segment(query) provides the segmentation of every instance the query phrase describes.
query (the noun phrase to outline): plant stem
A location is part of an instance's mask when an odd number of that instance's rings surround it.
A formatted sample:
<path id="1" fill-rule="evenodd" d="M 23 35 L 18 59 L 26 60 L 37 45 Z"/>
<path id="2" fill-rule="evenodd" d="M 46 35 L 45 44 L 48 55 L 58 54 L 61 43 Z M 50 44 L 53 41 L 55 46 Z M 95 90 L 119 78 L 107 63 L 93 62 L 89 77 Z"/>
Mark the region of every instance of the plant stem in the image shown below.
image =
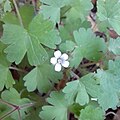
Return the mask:
<path id="1" fill-rule="evenodd" d="M 34 10 L 35 16 L 37 14 L 36 9 L 36 4 L 34 0 L 32 0 L 33 8 L 34 6 Z"/>
<path id="2" fill-rule="evenodd" d="M 17 0 L 13 0 L 13 3 L 15 7 L 19 21 L 21 26 L 24 27 L 21 16 L 19 12 L 18 7 L 16 1 Z"/>
<path id="3" fill-rule="evenodd" d="M 17 110 L 17 108 L 14 108 L 14 109 L 10 111 L 6 114 L 1 117 L 0 120 L 2 120 L 10 115 L 12 115 L 10 114 Z"/>
<path id="4" fill-rule="evenodd" d="M 10 66 L 9 69 L 14 70 L 25 73 L 27 73 L 27 71 L 14 67 Z"/>
<path id="5" fill-rule="evenodd" d="M 18 116 L 19 120 L 22 120 L 20 112 L 20 110 L 18 110 Z"/>
<path id="6" fill-rule="evenodd" d="M 20 109 L 23 109 L 29 107 L 34 106 L 35 103 L 31 103 L 27 104 L 20 106 Z"/>
<path id="7" fill-rule="evenodd" d="M 70 71 L 70 74 L 77 79 L 79 79 L 79 76 L 72 71 Z"/>
<path id="8" fill-rule="evenodd" d="M 95 63 L 97 62 L 93 62 L 91 63 L 87 63 L 79 66 L 81 67 L 85 67 L 93 65 L 97 64 Z"/>
<path id="9" fill-rule="evenodd" d="M 22 120 L 20 112 L 20 110 L 25 108 L 33 106 L 35 103 L 30 103 L 20 106 L 18 104 L 18 106 L 7 102 L 1 99 L 0 98 L 0 102 L 2 102 L 4 104 L 8 105 L 8 106 L 13 108 L 13 109 L 1 117 L 0 120 L 2 120 L 10 115 L 11 115 L 11 113 L 15 112 L 13 111 L 18 111 L 19 120 Z"/>
<path id="10" fill-rule="evenodd" d="M 2 102 L 4 104 L 8 105 L 9 107 L 16 108 L 17 106 L 7 102 L 1 99 L 0 98 L 0 102 Z"/>

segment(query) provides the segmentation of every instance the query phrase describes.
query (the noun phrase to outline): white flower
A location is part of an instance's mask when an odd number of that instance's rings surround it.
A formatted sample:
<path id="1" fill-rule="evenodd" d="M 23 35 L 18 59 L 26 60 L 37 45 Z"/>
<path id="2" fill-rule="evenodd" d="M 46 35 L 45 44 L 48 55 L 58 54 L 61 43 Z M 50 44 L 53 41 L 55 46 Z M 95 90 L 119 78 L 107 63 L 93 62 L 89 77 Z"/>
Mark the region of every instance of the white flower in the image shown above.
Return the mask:
<path id="1" fill-rule="evenodd" d="M 68 55 L 66 53 L 60 54 L 62 53 L 58 50 L 54 52 L 54 56 L 56 57 L 52 57 L 50 60 L 50 61 L 54 66 L 55 64 L 55 71 L 59 71 L 57 72 L 61 71 L 62 67 L 62 66 L 66 68 L 69 66 L 69 62 L 67 61 L 68 59 Z"/>

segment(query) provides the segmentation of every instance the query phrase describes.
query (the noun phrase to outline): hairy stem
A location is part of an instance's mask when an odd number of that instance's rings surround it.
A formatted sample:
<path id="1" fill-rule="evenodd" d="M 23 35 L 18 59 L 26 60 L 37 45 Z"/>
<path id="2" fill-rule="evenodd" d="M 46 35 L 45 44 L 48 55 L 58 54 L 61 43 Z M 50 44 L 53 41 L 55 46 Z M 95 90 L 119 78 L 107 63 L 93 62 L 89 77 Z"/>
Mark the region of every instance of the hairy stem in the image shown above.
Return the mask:
<path id="1" fill-rule="evenodd" d="M 25 73 L 26 73 L 28 72 L 22 69 L 18 69 L 20 68 L 10 66 L 9 69 L 14 70 Z"/>
<path id="2" fill-rule="evenodd" d="M 72 71 L 70 71 L 71 76 L 77 78 L 75 79 L 79 79 L 79 76 Z"/>
<path id="3" fill-rule="evenodd" d="M 18 119 L 21 120 L 22 120 L 20 112 L 20 110 L 18 110 Z"/>
<path id="4" fill-rule="evenodd" d="M 13 0 L 13 3 L 15 7 L 19 21 L 21 26 L 24 27 L 20 13 L 18 9 L 18 7 L 16 1 L 17 0 Z"/>
<path id="5" fill-rule="evenodd" d="M 15 111 L 18 109 L 16 108 L 13 109 L 1 117 L 0 120 L 2 120 L 9 116 Z"/>
<path id="6" fill-rule="evenodd" d="M 8 106 L 14 108 L 18 107 L 17 106 L 13 104 L 7 102 L 1 99 L 0 98 L 0 102 L 7 105 Z"/>
<path id="7" fill-rule="evenodd" d="M 20 112 L 20 110 L 28 107 L 34 106 L 35 103 L 30 103 L 20 106 L 18 104 L 18 106 L 7 102 L 1 99 L 0 98 L 0 102 L 7 105 L 8 106 L 12 108 L 13 108 L 13 109 L 1 117 L 0 120 L 2 120 L 7 117 L 11 115 L 14 111 L 18 111 L 18 114 L 19 120 L 22 120 Z"/>
<path id="8" fill-rule="evenodd" d="M 35 105 L 35 103 L 31 103 L 27 104 L 20 106 L 20 109 L 22 109 L 30 107 Z"/>

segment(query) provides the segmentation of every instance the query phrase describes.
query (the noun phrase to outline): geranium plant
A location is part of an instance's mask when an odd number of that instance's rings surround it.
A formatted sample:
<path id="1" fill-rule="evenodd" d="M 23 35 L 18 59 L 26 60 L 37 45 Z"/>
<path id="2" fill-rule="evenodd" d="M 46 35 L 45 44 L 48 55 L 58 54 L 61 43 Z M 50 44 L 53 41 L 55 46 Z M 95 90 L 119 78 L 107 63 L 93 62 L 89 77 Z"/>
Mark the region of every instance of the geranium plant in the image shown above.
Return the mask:
<path id="1" fill-rule="evenodd" d="M 119 120 L 120 116 L 119 114 L 120 98 L 120 0 L 0 0 L 0 120 L 74 120 Z"/>

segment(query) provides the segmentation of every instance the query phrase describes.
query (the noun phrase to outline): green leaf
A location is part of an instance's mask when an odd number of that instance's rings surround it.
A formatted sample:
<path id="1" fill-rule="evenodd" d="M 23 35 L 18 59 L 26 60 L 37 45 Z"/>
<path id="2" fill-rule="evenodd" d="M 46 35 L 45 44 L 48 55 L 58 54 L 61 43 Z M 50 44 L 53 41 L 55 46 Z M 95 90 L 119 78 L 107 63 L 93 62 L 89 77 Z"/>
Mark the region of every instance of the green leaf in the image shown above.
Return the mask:
<path id="1" fill-rule="evenodd" d="M 70 64 L 70 66 L 73 67 L 77 68 L 81 61 L 82 61 L 83 57 L 82 53 L 80 51 L 82 50 L 78 47 L 74 48 L 76 49 L 71 53 Z"/>
<path id="2" fill-rule="evenodd" d="M 77 58 L 80 58 L 81 61 L 82 57 L 89 59 L 87 60 L 97 61 L 102 57 L 104 52 L 106 51 L 106 47 L 105 42 L 104 40 L 100 38 L 95 36 L 95 34 L 90 30 L 92 29 L 89 29 L 85 30 L 84 28 L 80 28 L 79 31 L 74 31 L 73 35 L 74 34 L 75 41 L 77 45 L 76 49 L 78 49 L 74 51 L 77 51 L 74 53 L 78 55 L 75 55 L 79 57 Z M 74 64 L 76 66 L 77 66 L 80 64 L 76 64 L 76 60 Z M 81 62 L 80 60 L 79 63 Z M 74 57 L 73 59 L 75 59 Z"/>
<path id="3" fill-rule="evenodd" d="M 120 55 L 120 38 L 116 38 L 118 39 L 110 39 L 109 44 L 109 48 L 108 46 L 109 50 L 110 51 L 111 51 L 116 55 Z"/>
<path id="4" fill-rule="evenodd" d="M 8 106 L 0 102 L 0 118 L 1 118 L 12 109 Z M 5 119 L 3 120 L 15 120 L 13 119 L 9 117 L 8 117 Z"/>
<path id="5" fill-rule="evenodd" d="M 75 101 L 75 103 L 79 103 L 80 105 L 84 105 L 88 103 L 89 101 L 89 97 L 86 90 L 84 84 L 79 80 L 78 80 L 71 82 L 67 83 L 67 85 L 63 90 L 63 91 L 65 94 L 65 98 L 67 99 L 68 103 L 73 104 Z"/>
<path id="6" fill-rule="evenodd" d="M 5 0 L 0 0 L 0 4 L 3 4 L 1 3 Z"/>
<path id="7" fill-rule="evenodd" d="M 61 20 L 64 26 L 62 27 L 63 26 L 59 26 L 60 32 L 60 34 L 62 38 L 62 40 L 74 40 L 73 35 L 73 31 L 75 30 L 79 30 L 80 27 L 89 28 L 90 26 L 90 22 L 86 21 L 83 22 L 82 20 L 84 19 L 81 20 L 79 14 L 80 16 L 80 12 L 76 11 L 77 10 L 71 11 L 72 8 L 70 7 L 71 8 L 67 8 L 69 9 L 65 11 L 69 11 L 64 15 L 62 20 Z"/>
<path id="8" fill-rule="evenodd" d="M 52 86 L 52 82 L 54 83 L 58 82 L 58 78 L 59 80 L 62 76 L 62 74 L 60 73 L 55 72 L 52 67 L 52 66 L 48 64 L 44 64 L 42 65 L 38 67 L 38 66 L 36 67 L 29 73 L 23 78 L 25 80 L 25 84 L 24 84 L 27 88 L 28 91 L 35 91 L 33 90 L 37 89 L 41 92 L 47 92 Z M 49 70 L 49 72 L 45 72 L 48 70 Z M 51 79 L 51 83 L 50 81 Z"/>
<path id="9" fill-rule="evenodd" d="M 71 52 L 75 47 L 75 43 L 72 41 L 67 41 L 69 40 L 65 41 L 64 43 L 60 44 L 60 46 L 59 47 L 62 52 Z"/>
<path id="10" fill-rule="evenodd" d="M 97 7 L 98 9 L 97 14 L 98 18 L 101 22 L 108 23 L 110 24 L 106 27 L 113 27 L 114 30 L 119 34 L 120 34 L 119 23 L 120 25 L 120 4 L 119 0 L 113 0 L 115 1 L 107 0 L 103 1 L 105 0 L 103 0 L 99 0 L 101 1 L 98 1 Z M 103 27 L 105 25 L 104 23 Z"/>
<path id="11" fill-rule="evenodd" d="M 59 29 L 60 33 L 60 37 L 61 37 L 63 42 L 65 42 L 67 40 L 74 40 L 73 35 L 72 36 L 68 29 L 65 28 L 67 27 L 60 26 Z"/>
<path id="12" fill-rule="evenodd" d="M 5 56 L 4 57 L 1 53 L 0 56 L 0 91 L 2 91 L 5 86 L 7 89 L 13 86 L 13 84 L 15 84 L 14 78 L 13 80 L 10 70 L 9 72 L 9 64 L 6 59 Z"/>
<path id="13" fill-rule="evenodd" d="M 19 64 L 22 60 L 26 53 L 27 52 L 29 62 L 31 65 L 35 65 L 42 64 L 44 62 L 43 57 L 44 57 L 46 61 L 47 56 L 48 57 L 46 52 L 43 47 L 39 44 L 37 40 L 31 39 L 31 38 L 28 32 L 23 28 L 19 26 L 10 24 L 5 24 L 4 27 L 4 31 L 2 39 L 2 42 L 5 44 L 9 44 L 9 46 L 5 49 L 5 53 L 7 53 L 7 58 L 10 62 L 14 62 L 14 60 L 16 64 Z M 12 31 L 11 29 L 12 27 Z"/>
<path id="14" fill-rule="evenodd" d="M 34 16 L 34 10 L 33 6 L 29 5 L 25 5 L 21 7 L 20 7 L 19 11 L 22 19 L 23 24 L 25 28 L 28 28 L 29 23 L 31 22 Z M 15 14 L 11 12 L 7 12 L 1 19 L 1 21 L 3 21 L 5 23 L 13 24 L 20 25 L 20 24 L 19 20 Z"/>
<path id="15" fill-rule="evenodd" d="M 56 45 L 60 44 L 61 40 L 61 37 L 60 39 L 58 31 L 54 29 L 54 27 L 53 23 L 47 20 L 45 20 L 44 21 L 43 16 L 41 16 L 40 14 L 36 16 L 30 24 L 29 26 L 29 30 L 32 35 L 33 38 L 36 39 L 42 44 L 50 48 L 55 49 L 56 47 Z"/>
<path id="16" fill-rule="evenodd" d="M 20 7 L 19 11 L 21 16 L 24 27 L 27 28 L 29 24 L 32 20 L 34 16 L 34 7 L 30 5 L 25 5 L 21 7 Z"/>
<path id="17" fill-rule="evenodd" d="M 100 84 L 99 86 L 98 82 L 94 76 L 94 74 L 90 74 L 92 73 L 88 74 L 82 77 L 80 80 L 85 86 L 87 92 L 91 97 L 96 98 L 98 97 L 98 93 L 99 95 L 101 91 L 100 92 L 101 88 L 100 90 Z"/>
<path id="18" fill-rule="evenodd" d="M 68 104 L 64 97 L 64 94 L 61 92 L 52 92 L 50 95 L 50 96 L 47 100 L 48 103 L 52 105 L 47 105 L 42 107 L 43 111 L 40 112 L 40 117 L 44 120 L 54 120 L 52 119 L 57 120 L 67 120 L 67 110 L 69 105 Z"/>
<path id="19" fill-rule="evenodd" d="M 82 109 L 81 112 L 79 119 L 80 120 L 104 120 L 104 114 L 103 110 L 99 107 L 91 106 L 93 105 L 89 105 L 84 108 L 86 109 Z"/>
<path id="20" fill-rule="evenodd" d="M 3 51 L 6 46 L 1 42 L 1 39 L 0 42 L 0 55 L 3 54 Z"/>
<path id="21" fill-rule="evenodd" d="M 75 103 L 79 103 L 80 105 L 84 105 L 88 103 L 89 102 L 89 98 L 88 93 L 91 97 L 96 98 L 99 96 L 97 95 L 101 93 L 100 89 L 101 91 L 99 84 L 98 86 L 98 81 L 95 80 L 94 74 L 88 74 L 84 76 L 78 80 L 70 82 L 67 83 L 67 85 L 63 90 L 63 91 L 65 94 L 65 96 L 69 103 L 71 103 L 71 104 L 75 102 Z"/>
<path id="22" fill-rule="evenodd" d="M 2 92 L 1 97 L 1 98 L 9 103 L 20 106 L 23 105 L 29 104 L 30 102 L 31 101 L 27 98 L 21 98 L 19 93 L 13 88 L 10 88 L 10 90 L 6 90 Z M 22 118 L 25 118 L 26 115 L 25 112 L 27 109 L 27 108 L 23 109 L 20 109 L 20 113 Z M 18 119 L 18 111 L 16 111 L 12 113 L 11 116 L 12 118 L 17 119 Z"/>
<path id="23" fill-rule="evenodd" d="M 85 20 L 87 15 L 88 15 L 90 10 L 91 10 L 92 6 L 92 4 L 90 0 L 87 0 L 86 2 L 83 0 L 75 0 L 73 1 L 71 0 L 71 4 L 70 2 L 71 8 L 69 12 L 68 11 L 69 16 L 73 17 L 72 16 L 73 13 L 75 17 L 75 14 L 77 17 L 78 15 L 79 19 L 80 17 L 83 22 Z"/>
<path id="24" fill-rule="evenodd" d="M 74 117 L 75 115 L 78 116 L 80 115 L 80 110 L 84 107 L 82 106 L 81 106 L 77 103 L 73 104 L 69 107 L 69 109 L 70 113 L 74 113 Z"/>
<path id="25" fill-rule="evenodd" d="M 42 109 L 37 109 L 39 110 L 31 110 L 25 118 L 25 119 L 22 120 L 34 120 L 32 119 L 37 120 L 41 120 L 39 116 L 39 111 Z"/>
<path id="26" fill-rule="evenodd" d="M 100 84 L 101 92 L 102 93 L 98 94 L 98 101 L 100 105 L 100 107 L 101 105 L 103 109 L 106 110 L 109 108 L 114 108 L 112 109 L 116 108 L 116 107 L 119 102 L 119 98 L 118 94 L 119 96 L 120 86 L 119 88 L 120 80 L 120 74 L 119 76 L 120 69 L 119 71 L 120 65 L 120 61 L 118 60 L 114 60 L 116 61 L 109 61 L 109 65 L 108 70 L 104 71 L 105 70 L 98 70 L 96 75 L 97 79 L 101 80 L 100 81 Z"/>
<path id="27" fill-rule="evenodd" d="M 72 37 L 72 35 L 74 30 L 79 30 L 80 26 L 81 26 L 82 22 L 80 19 L 80 17 L 79 19 L 77 15 L 76 17 L 74 13 L 70 16 L 69 17 L 66 13 L 66 17 L 68 17 L 63 21 L 64 23 L 64 29 L 66 29 L 69 33 Z"/>
<path id="28" fill-rule="evenodd" d="M 9 11 L 9 13 L 12 9 L 10 4 L 12 3 L 8 0 L 5 0 L 4 7 L 4 12 L 5 12 Z"/>
<path id="29" fill-rule="evenodd" d="M 30 64 L 33 65 L 38 65 L 42 64 L 48 59 L 48 55 L 46 51 L 41 44 L 45 45 L 51 48 L 56 48 L 56 45 L 60 43 L 61 40 L 57 32 L 57 31 L 54 30 L 53 25 L 52 23 L 47 20 L 43 20 L 42 16 L 40 15 L 39 15 L 34 18 L 29 27 L 29 31 L 19 26 L 11 24 L 5 24 L 4 27 L 4 31 L 2 39 L 2 42 L 5 44 L 9 44 L 9 45 L 5 50 L 5 51 L 7 54 L 7 58 L 10 62 L 14 62 L 17 64 L 19 64 L 22 60 L 26 53 L 27 53 L 28 59 Z M 12 27 L 12 31 L 11 29 Z"/>
<path id="30" fill-rule="evenodd" d="M 44 16 L 46 19 L 50 18 L 51 22 L 52 20 L 54 24 L 58 22 L 60 22 L 60 9 L 65 6 L 68 2 L 69 1 L 71 0 L 61 0 L 63 1 L 55 0 L 41 0 L 42 4 L 43 2 L 44 4 L 43 3 L 41 7 L 40 11 Z M 45 3 L 46 5 L 44 5 Z"/>
<path id="31" fill-rule="evenodd" d="M 0 20 L 4 22 L 4 23 L 15 24 L 20 25 L 18 18 L 11 12 L 7 12 L 1 19 L 0 17 Z"/>

